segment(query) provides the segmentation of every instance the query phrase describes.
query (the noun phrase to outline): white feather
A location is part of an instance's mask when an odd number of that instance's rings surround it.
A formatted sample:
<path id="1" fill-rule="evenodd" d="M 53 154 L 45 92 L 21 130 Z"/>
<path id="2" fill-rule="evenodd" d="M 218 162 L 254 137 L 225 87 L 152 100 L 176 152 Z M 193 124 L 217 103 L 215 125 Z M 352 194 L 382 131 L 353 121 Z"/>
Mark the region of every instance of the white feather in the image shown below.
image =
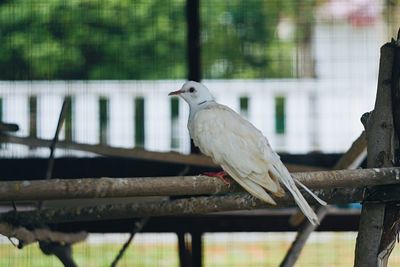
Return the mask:
<path id="1" fill-rule="evenodd" d="M 172 94 L 180 94 L 188 103 L 190 107 L 190 113 L 188 127 L 191 137 L 202 153 L 209 156 L 218 164 L 237 182 L 245 189 L 258 198 L 268 203 L 275 204 L 275 202 L 265 190 L 269 191 L 276 196 L 280 196 L 284 195 L 281 183 L 287 188 L 302 211 L 312 224 L 319 224 L 317 216 L 299 191 L 293 179 L 288 171 L 277 155 L 272 149 L 266 138 L 255 126 L 228 107 L 215 102 L 212 96 L 204 85 L 193 82 L 186 82 L 180 91 L 173 92 Z M 300 185 L 319 201 L 320 199 L 307 188 L 303 185 Z"/>

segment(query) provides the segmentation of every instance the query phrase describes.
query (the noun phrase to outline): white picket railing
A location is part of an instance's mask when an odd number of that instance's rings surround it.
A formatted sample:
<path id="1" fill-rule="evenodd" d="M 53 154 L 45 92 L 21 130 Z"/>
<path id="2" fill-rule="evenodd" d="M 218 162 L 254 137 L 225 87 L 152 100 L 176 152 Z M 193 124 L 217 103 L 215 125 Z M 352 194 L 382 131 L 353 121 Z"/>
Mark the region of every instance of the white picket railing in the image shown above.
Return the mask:
<path id="1" fill-rule="evenodd" d="M 292 153 L 304 153 L 316 150 L 327 152 L 339 152 L 345 150 L 363 129 L 359 119 L 362 113 L 372 108 L 376 83 L 370 81 L 348 84 L 339 81 L 327 82 L 316 79 L 279 79 L 277 80 L 214 80 L 204 81 L 219 102 L 227 105 L 240 112 L 239 101 L 241 97 L 248 97 L 248 110 L 245 112 L 249 120 L 262 130 L 276 150 Z M 164 81 L 14 81 L 0 82 L 0 94 L 3 110 L 3 121 L 17 123 L 20 127 L 19 136 L 29 136 L 30 115 L 29 110 L 29 98 L 35 96 L 37 103 L 37 137 L 51 139 L 54 133 L 64 96 L 70 96 L 72 100 L 72 111 L 73 141 L 94 144 L 99 142 L 99 98 L 108 99 L 108 111 L 107 144 L 119 147 L 134 147 L 135 121 L 134 100 L 139 97 L 144 98 L 144 113 L 145 149 L 159 151 L 171 151 L 171 98 L 167 96 L 169 91 L 179 89 L 183 81 L 168 80 Z M 175 138 L 178 140 L 177 151 L 188 154 L 190 147 L 189 138 L 186 126 L 189 107 L 180 99 L 178 121 L 174 127 Z M 17 145 L 5 145 L 0 151 L 0 155 L 22 157 L 30 155 L 41 156 L 49 155 L 46 149 L 31 149 Z M 285 134 L 278 134 L 275 130 L 275 97 L 285 97 Z M 57 155 L 63 155 L 62 151 Z"/>

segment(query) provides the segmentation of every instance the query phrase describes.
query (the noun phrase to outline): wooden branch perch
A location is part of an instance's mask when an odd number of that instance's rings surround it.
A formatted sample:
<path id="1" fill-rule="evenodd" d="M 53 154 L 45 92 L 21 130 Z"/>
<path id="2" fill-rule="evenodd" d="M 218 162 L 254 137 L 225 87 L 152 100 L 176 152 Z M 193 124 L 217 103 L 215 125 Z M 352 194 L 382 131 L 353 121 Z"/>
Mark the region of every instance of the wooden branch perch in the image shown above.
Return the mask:
<path id="1" fill-rule="evenodd" d="M 268 204 L 257 199 L 245 192 L 233 193 L 221 196 L 199 197 L 195 197 L 173 200 L 169 200 L 150 202 L 138 202 L 119 204 L 100 205 L 89 207 L 55 208 L 50 208 L 39 211 L 22 211 L 18 212 L 12 211 L 6 213 L 0 214 L 0 221 L 9 222 L 13 224 L 31 224 L 42 223 L 46 224 L 51 223 L 118 219 L 144 217 L 203 214 L 207 213 L 223 211 L 244 210 L 251 210 L 263 208 L 270 208 L 283 207 L 293 205 L 293 200 L 287 193 L 285 197 L 277 199 L 279 205 L 273 206 Z M 318 195 L 330 203 L 340 204 L 356 202 L 360 201 L 363 196 L 363 188 L 354 188 L 356 189 L 326 190 L 318 190 Z M 305 195 L 306 199 L 311 203 L 316 203 L 312 197 Z"/>
<path id="2" fill-rule="evenodd" d="M 0 201 L 68 199 L 89 198 L 125 197 L 144 196 L 166 196 L 189 195 L 219 194 L 223 193 L 243 191 L 236 183 L 232 183 L 229 188 L 219 179 L 213 177 L 203 176 L 187 176 L 183 177 L 177 176 L 175 177 L 122 178 L 108 178 L 60 179 L 29 181 L 10 181 L 0 182 Z M 384 168 L 380 169 L 368 169 L 346 170 L 292 173 L 292 176 L 310 188 L 317 189 L 325 189 L 345 187 L 360 187 L 385 184 L 395 184 L 400 183 L 400 168 Z"/>
<path id="3" fill-rule="evenodd" d="M 0 220 L 14 224 L 56 223 L 61 222 L 101 220 L 158 216 L 196 214 L 201 214 L 220 211 L 249 210 L 264 208 L 285 207 L 293 204 L 293 200 L 289 194 L 282 198 L 277 199 L 278 205 L 272 206 L 256 199 L 247 193 L 239 192 L 220 196 L 200 197 L 195 197 L 183 199 L 151 202 L 138 202 L 119 204 L 100 205 L 91 207 L 49 208 L 41 211 L 11 212 L 0 214 Z M 355 186 L 360 184 L 364 185 L 373 184 L 379 182 L 396 183 L 400 181 L 399 168 L 387 168 L 383 169 L 351 170 L 293 174 L 293 176 L 311 188 L 329 188 L 314 191 L 324 200 L 331 204 L 340 204 L 358 202 L 363 199 L 364 188 L 350 188 L 346 186 Z M 175 184 L 167 191 L 163 190 L 164 186 L 154 183 L 154 179 L 159 181 L 166 178 L 142 178 L 153 180 L 153 184 L 142 181 L 146 186 L 135 191 L 141 195 L 161 195 L 167 192 L 182 192 L 182 188 L 193 191 L 185 191 L 185 194 L 195 193 L 200 186 L 202 180 L 209 184 L 221 183 L 222 192 L 230 191 L 222 182 L 210 177 L 202 176 L 198 177 L 170 177 Z M 388 196 L 395 199 L 400 197 L 397 186 L 391 187 L 398 190 L 389 195 L 387 189 L 384 196 L 377 194 L 378 201 L 384 201 Z M 116 196 L 116 192 L 126 193 L 125 189 L 135 190 L 127 185 L 120 185 L 118 190 L 112 193 L 106 192 L 104 196 L 108 195 Z M 316 202 L 313 198 L 305 194 L 306 198 L 311 204 Z M 181 188 L 181 181 L 186 179 L 190 182 Z M 345 186 L 346 188 L 334 189 L 331 188 Z M 211 192 L 217 192 L 215 185 Z"/>
<path id="4" fill-rule="evenodd" d="M 63 244 L 72 244 L 83 241 L 88 237 L 88 233 L 83 231 L 76 233 L 65 233 L 53 231 L 49 229 L 39 229 L 29 230 L 24 227 L 19 227 L 6 223 L 0 223 L 0 234 L 10 238 L 16 238 L 25 245 L 33 243 L 37 241 L 53 242 L 57 242 Z"/>

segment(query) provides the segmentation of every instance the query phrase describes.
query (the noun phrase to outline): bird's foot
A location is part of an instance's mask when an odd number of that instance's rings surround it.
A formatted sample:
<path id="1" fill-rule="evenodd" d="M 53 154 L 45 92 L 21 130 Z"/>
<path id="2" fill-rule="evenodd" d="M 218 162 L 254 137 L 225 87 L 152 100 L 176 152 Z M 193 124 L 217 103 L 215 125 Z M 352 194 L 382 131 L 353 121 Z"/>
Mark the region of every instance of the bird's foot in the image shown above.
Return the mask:
<path id="1" fill-rule="evenodd" d="M 230 180 L 228 180 L 228 179 L 224 177 L 229 175 L 224 171 L 220 171 L 218 172 L 205 172 L 204 175 L 211 177 L 216 177 L 222 180 L 224 184 L 226 184 L 228 186 L 232 185 L 231 184 Z"/>

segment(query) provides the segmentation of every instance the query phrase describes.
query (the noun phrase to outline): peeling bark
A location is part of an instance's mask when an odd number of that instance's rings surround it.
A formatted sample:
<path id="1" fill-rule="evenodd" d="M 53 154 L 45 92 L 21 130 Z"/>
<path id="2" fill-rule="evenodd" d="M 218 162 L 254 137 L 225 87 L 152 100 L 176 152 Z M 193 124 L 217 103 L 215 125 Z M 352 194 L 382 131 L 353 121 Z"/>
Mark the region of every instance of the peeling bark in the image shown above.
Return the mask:
<path id="1" fill-rule="evenodd" d="M 145 217 L 203 214 L 222 211 L 245 210 L 250 210 L 267 208 L 284 207 L 294 205 L 293 199 L 287 195 L 285 197 L 278 199 L 278 205 L 272 206 L 253 197 L 247 193 L 233 193 L 222 196 L 196 197 L 180 199 L 140 203 L 136 202 L 132 203 L 101 205 L 90 207 L 58 208 L 50 208 L 37 211 L 21 211 L 17 212 L 13 211 L 0 214 L 0 221 L 8 222 L 15 225 L 21 224 L 26 225 L 42 223 L 44 224 L 64 222 L 102 220 Z M 317 194 L 322 198 L 332 204 L 340 204 L 356 202 L 360 201 L 363 196 L 363 188 L 355 188 L 353 189 L 340 189 L 318 190 Z M 306 199 L 311 203 L 316 203 L 313 197 L 305 195 Z"/>
<path id="2" fill-rule="evenodd" d="M 37 180 L 35 181 L 12 181 L 0 182 L 0 201 L 41 200 L 66 199 L 89 198 L 132 197 L 137 196 L 167 196 L 190 195 L 220 194 L 234 192 L 239 192 L 244 190 L 233 181 L 229 187 L 222 181 L 214 177 L 202 176 L 177 176 L 173 177 L 122 178 L 97 178 Z M 293 178 L 297 179 L 311 189 L 323 189 L 336 188 L 369 186 L 385 184 L 395 184 L 400 183 L 400 168 L 384 168 L 380 169 L 368 169 L 344 170 L 292 173 Z"/>
<path id="3" fill-rule="evenodd" d="M 378 86 L 375 106 L 373 111 L 363 116 L 362 121 L 366 130 L 367 138 L 368 162 L 368 167 L 392 167 L 396 161 L 395 152 L 398 148 L 398 142 L 396 142 L 394 124 L 394 113 L 397 108 L 393 109 L 392 104 L 399 104 L 392 101 L 392 88 L 395 83 L 393 74 L 394 67 L 400 63 L 395 61 L 395 56 L 396 44 L 394 42 L 383 45 L 381 49 L 381 55 L 379 71 Z M 380 194 L 381 197 L 388 195 L 391 188 L 381 186 L 367 189 L 364 203 L 362 208 L 359 231 L 357 238 L 355 256 L 355 267 L 370 267 L 387 266 L 387 261 L 394 244 L 395 235 L 389 230 L 392 225 L 388 219 L 392 220 L 396 217 L 390 216 L 398 212 L 393 213 L 395 209 L 389 209 L 392 204 L 371 202 L 370 198 Z M 384 250 L 384 256 L 381 254 Z"/>

